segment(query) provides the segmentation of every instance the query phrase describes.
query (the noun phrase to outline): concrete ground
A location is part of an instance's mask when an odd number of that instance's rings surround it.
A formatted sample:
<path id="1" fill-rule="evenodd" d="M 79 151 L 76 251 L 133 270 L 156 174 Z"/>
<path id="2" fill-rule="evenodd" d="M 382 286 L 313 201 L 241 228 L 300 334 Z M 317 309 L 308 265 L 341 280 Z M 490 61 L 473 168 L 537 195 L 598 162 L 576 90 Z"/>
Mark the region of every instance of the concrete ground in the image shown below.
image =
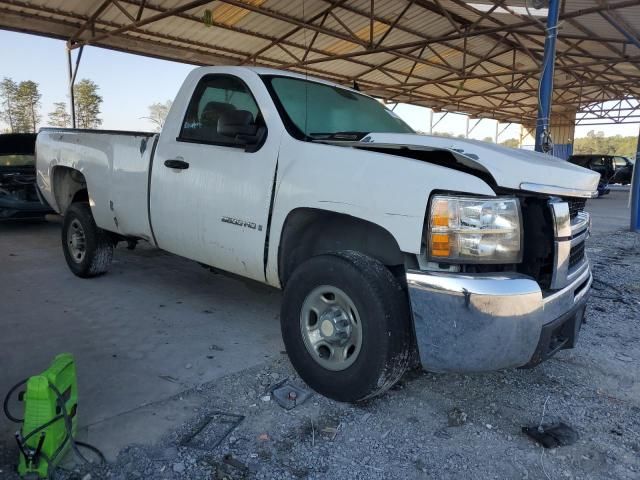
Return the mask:
<path id="1" fill-rule="evenodd" d="M 71 351 L 77 362 L 80 401 L 79 416 L 84 438 L 98 442 L 110 458 L 114 458 L 120 448 L 131 441 L 150 441 L 181 420 L 181 412 L 171 409 L 159 413 L 147 406 L 144 414 L 132 414 L 150 403 L 159 402 L 196 385 L 251 367 L 278 356 L 282 348 L 279 329 L 279 291 L 214 274 L 195 263 L 145 246 L 132 251 L 119 247 L 108 275 L 88 280 L 75 277 L 66 266 L 60 244 L 60 225 L 53 223 L 0 223 L 0 316 L 2 327 L 0 338 L 0 393 L 2 398 L 13 383 L 45 369 L 56 354 Z M 0 414 L 0 450 L 11 438 L 17 427 Z M 150 423 L 147 416 L 157 417 Z"/>
<path id="2" fill-rule="evenodd" d="M 592 215 L 592 233 L 603 233 L 620 229 L 628 229 L 630 222 L 630 216 L 629 197 L 630 193 L 629 186 L 615 186 L 609 194 L 596 199 L 589 200 L 587 204 L 587 209 Z"/>
<path id="3" fill-rule="evenodd" d="M 281 372 L 280 376 L 291 375 L 280 338 L 278 319 L 280 293 L 274 290 L 213 274 L 192 262 L 146 247 L 132 251 L 119 247 L 109 275 L 90 280 L 77 279 L 67 268 L 61 251 L 58 224 L 36 223 L 32 224 L 0 224 L 0 296 L 2 332 L 0 336 L 0 394 L 19 380 L 43 370 L 57 352 L 71 352 L 76 356 L 79 377 L 81 438 L 100 447 L 110 460 L 114 460 L 122 448 L 135 443 L 151 446 L 193 419 L 193 414 L 211 403 L 211 396 L 193 392 L 219 390 L 228 409 L 232 408 L 236 394 L 246 408 L 260 406 L 260 388 L 264 388 L 264 370 Z M 588 210 L 592 212 L 594 230 L 598 236 L 628 227 L 627 191 L 613 191 L 610 195 L 589 202 Z M 443 376 L 413 383 L 410 397 L 400 400 L 401 391 L 394 393 L 394 399 L 408 405 L 418 397 L 420 388 L 436 388 L 439 401 L 447 405 L 456 399 L 452 394 L 461 378 Z M 17 455 L 11 439 L 16 427 L 0 417 L 0 477 Z M 277 415 L 262 420 L 262 424 L 278 424 Z M 479 388 L 485 384 L 481 376 L 469 381 Z M 394 410 L 388 396 L 380 408 Z M 258 386 L 242 386 L 245 378 L 250 383 L 260 378 Z M 507 392 L 503 381 L 496 391 Z M 452 384 L 450 392 L 443 384 Z M 331 404 L 330 410 L 342 409 Z"/>

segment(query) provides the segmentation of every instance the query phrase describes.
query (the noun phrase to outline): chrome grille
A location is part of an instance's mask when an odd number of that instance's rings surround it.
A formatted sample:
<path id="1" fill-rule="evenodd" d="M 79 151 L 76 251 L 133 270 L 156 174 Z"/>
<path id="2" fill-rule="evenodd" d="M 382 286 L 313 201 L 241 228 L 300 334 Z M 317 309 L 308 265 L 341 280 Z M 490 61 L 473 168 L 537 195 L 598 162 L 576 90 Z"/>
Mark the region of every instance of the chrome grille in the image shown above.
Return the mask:
<path id="1" fill-rule="evenodd" d="M 580 274 L 587 265 L 584 250 L 584 243 L 589 235 L 590 223 L 589 213 L 583 211 L 585 203 L 580 199 L 572 199 L 568 201 L 554 199 L 549 202 L 554 223 L 554 263 L 552 279 L 550 289 L 561 289 L 568 285 L 576 276 Z M 578 209 L 572 217 L 571 211 L 572 206 L 574 210 Z"/>
<path id="2" fill-rule="evenodd" d="M 569 271 L 570 271 L 577 266 L 582 262 L 585 256 L 585 242 L 582 242 L 570 248 L 569 263 Z"/>
<path id="3" fill-rule="evenodd" d="M 577 217 L 579 213 L 583 212 L 586 204 L 587 199 L 567 199 L 567 201 L 569 208 L 570 219 L 572 220 Z"/>
<path id="4" fill-rule="evenodd" d="M 530 196 L 523 196 L 519 198 L 522 212 L 523 234 L 523 262 L 517 266 L 517 271 L 535 279 L 543 291 L 549 290 L 551 282 L 554 264 L 554 236 L 553 219 L 547 199 Z"/>

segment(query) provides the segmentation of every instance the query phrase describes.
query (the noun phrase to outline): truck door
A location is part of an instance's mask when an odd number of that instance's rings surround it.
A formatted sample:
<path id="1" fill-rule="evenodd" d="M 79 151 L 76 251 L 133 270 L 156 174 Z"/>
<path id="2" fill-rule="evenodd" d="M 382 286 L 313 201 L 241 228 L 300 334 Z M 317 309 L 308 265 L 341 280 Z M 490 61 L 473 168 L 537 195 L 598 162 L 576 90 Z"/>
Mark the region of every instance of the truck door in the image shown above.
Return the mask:
<path id="1" fill-rule="evenodd" d="M 590 167 L 593 170 L 600 173 L 602 181 L 608 182 L 610 175 L 608 169 L 607 161 L 607 157 L 601 155 L 597 155 L 592 157 Z"/>
<path id="2" fill-rule="evenodd" d="M 161 134 L 152 167 L 150 195 L 150 215 L 154 236 L 159 247 L 173 253 L 234 273 L 261 281 L 265 281 L 264 266 L 264 247 L 280 137 L 274 133 L 269 133 L 258 103 L 245 81 L 237 76 L 226 74 L 207 74 L 197 81 L 183 118 L 169 116 L 167 123 L 171 120 L 180 125 Z M 257 145 L 247 147 L 233 138 L 219 133 L 218 120 L 233 111 L 246 119 L 250 114 L 262 140 Z"/>
<path id="3" fill-rule="evenodd" d="M 631 173 L 630 162 L 626 158 L 619 156 L 612 157 L 613 171 L 612 177 L 610 183 L 623 183 L 621 184 L 629 183 L 631 179 Z"/>

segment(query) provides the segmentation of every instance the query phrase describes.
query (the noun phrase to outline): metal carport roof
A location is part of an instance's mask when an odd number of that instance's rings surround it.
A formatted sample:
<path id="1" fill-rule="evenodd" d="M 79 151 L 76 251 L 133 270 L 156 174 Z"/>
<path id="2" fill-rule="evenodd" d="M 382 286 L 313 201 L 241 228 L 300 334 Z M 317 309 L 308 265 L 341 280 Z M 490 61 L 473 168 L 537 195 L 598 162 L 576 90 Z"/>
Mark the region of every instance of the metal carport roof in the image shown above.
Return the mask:
<path id="1" fill-rule="evenodd" d="M 530 15 L 533 1 L 431 0 L 122 0 L 0 0 L 0 28 L 65 39 L 71 48 L 92 45 L 194 64 L 254 64 L 295 70 L 349 84 L 356 81 L 362 90 L 391 102 L 402 102 L 511 122 L 534 124 L 538 105 L 537 94 L 545 35 L 544 17 Z M 576 110 L 591 109 L 590 117 L 614 123 L 640 120 L 636 99 L 640 98 L 640 0 L 567 0 L 562 4 L 555 71 L 554 116 L 566 111 L 572 120 Z M 598 110 L 593 105 L 610 100 L 618 100 L 617 109 Z"/>

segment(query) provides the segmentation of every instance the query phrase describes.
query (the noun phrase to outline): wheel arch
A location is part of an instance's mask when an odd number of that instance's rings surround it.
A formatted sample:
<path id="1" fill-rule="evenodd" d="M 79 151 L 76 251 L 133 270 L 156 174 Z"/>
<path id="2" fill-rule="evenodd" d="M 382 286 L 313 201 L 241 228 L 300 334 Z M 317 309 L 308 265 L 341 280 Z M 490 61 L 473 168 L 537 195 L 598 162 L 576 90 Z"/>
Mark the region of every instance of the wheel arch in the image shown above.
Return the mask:
<path id="1" fill-rule="evenodd" d="M 352 250 L 360 252 L 378 260 L 391 269 L 394 274 L 400 269 L 404 270 L 404 256 L 395 237 L 386 229 L 372 222 L 347 214 L 307 207 L 293 209 L 287 216 L 283 224 L 278 251 L 278 273 L 280 282 L 283 288 L 296 267 L 309 258 L 321 254 L 346 250 Z"/>
<path id="2" fill-rule="evenodd" d="M 70 205 L 77 201 L 89 201 L 89 195 L 86 180 L 83 174 L 78 170 L 70 167 L 62 166 L 55 166 L 52 171 L 52 187 L 54 198 L 60 214 L 64 214 Z"/>

